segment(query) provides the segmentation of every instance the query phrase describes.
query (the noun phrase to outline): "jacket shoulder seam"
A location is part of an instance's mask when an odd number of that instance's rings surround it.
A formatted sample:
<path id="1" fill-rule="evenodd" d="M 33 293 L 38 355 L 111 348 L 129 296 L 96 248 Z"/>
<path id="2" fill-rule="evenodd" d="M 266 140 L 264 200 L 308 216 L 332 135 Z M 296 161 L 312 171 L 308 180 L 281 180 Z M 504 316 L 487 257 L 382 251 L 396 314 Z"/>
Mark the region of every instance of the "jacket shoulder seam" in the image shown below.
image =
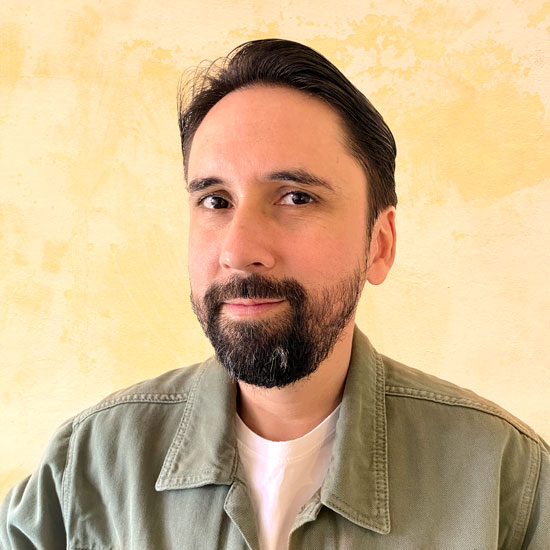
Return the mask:
<path id="1" fill-rule="evenodd" d="M 515 548 L 522 545 L 528 528 L 529 520 L 531 515 L 540 473 L 541 461 L 541 449 L 539 447 L 534 449 L 531 456 L 530 465 L 526 481 L 524 485 L 518 505 L 518 510 L 514 527 L 512 531 L 511 538 L 510 548 Z"/>
<path id="2" fill-rule="evenodd" d="M 495 405 L 493 405 L 465 397 L 461 397 L 403 386 L 391 385 L 386 385 L 386 395 L 398 397 L 404 397 L 435 402 L 446 405 L 468 408 L 492 415 L 505 421 L 522 434 L 530 439 L 540 447 L 542 446 L 538 436 L 528 427 L 523 425 L 510 414 Z"/>
<path id="3" fill-rule="evenodd" d="M 101 411 L 115 407 L 123 404 L 134 403 L 143 403 L 174 404 L 184 402 L 187 398 L 187 394 L 179 393 L 134 393 L 120 396 L 116 398 L 105 400 L 75 416 L 72 422 L 72 430 L 69 439 L 61 483 L 62 501 L 61 507 L 67 533 L 70 503 L 71 496 L 70 489 L 72 482 L 70 470 L 70 466 L 73 459 L 74 449 L 74 438 L 76 430 L 83 421 Z"/>
<path id="4" fill-rule="evenodd" d="M 187 401 L 187 393 L 134 393 L 121 396 L 116 398 L 103 401 L 92 407 L 85 410 L 75 417 L 73 423 L 73 427 L 77 426 L 89 417 L 97 413 L 123 404 L 140 403 L 167 404 L 175 404 Z"/>
<path id="5" fill-rule="evenodd" d="M 61 510 L 61 515 L 65 530 L 66 537 L 68 537 L 68 527 L 69 523 L 66 504 L 68 500 L 67 489 L 68 480 L 67 479 L 68 467 L 69 463 L 74 432 L 74 418 L 72 423 L 70 419 L 66 422 L 70 423 L 71 430 L 70 435 L 68 435 L 66 447 L 64 454 L 64 460 L 61 478 L 61 482 L 59 492 L 59 503 Z"/>

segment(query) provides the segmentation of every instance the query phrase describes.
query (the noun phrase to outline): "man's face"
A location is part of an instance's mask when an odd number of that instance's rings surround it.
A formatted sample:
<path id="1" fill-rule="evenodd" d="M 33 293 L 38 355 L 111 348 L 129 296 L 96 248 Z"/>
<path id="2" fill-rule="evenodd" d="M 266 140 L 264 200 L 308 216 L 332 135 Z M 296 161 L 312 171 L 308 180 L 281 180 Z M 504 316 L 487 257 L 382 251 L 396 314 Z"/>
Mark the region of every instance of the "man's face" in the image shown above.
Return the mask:
<path id="1" fill-rule="evenodd" d="M 367 247 L 367 184 L 363 169 L 347 150 L 339 116 L 327 105 L 298 91 L 280 87 L 256 86 L 229 93 L 211 109 L 197 130 L 190 151 L 188 169 L 190 200 L 189 265 L 193 307 L 218 356 L 234 377 L 248 383 L 265 387 L 284 386 L 311 374 L 329 353 L 344 329 L 353 323 L 355 309 L 365 279 Z"/>

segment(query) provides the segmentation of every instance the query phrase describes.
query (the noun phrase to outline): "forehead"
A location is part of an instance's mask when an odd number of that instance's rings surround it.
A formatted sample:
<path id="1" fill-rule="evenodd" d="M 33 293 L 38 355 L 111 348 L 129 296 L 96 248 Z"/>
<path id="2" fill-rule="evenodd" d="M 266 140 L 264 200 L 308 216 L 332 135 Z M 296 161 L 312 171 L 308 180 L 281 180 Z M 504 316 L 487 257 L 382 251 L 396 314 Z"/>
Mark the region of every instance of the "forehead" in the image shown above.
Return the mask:
<path id="1" fill-rule="evenodd" d="M 189 153 L 188 178 L 204 176 L 204 172 L 242 168 L 253 168 L 254 162 L 262 164 L 261 168 L 267 170 L 280 169 L 289 167 L 310 169 L 314 164 L 318 171 L 329 173 L 339 166 L 352 164 L 363 174 L 361 167 L 354 157 L 350 154 L 346 145 L 346 136 L 340 116 L 335 110 L 323 101 L 291 88 L 265 85 L 257 85 L 232 92 L 223 98 L 209 111 L 196 131 Z"/>

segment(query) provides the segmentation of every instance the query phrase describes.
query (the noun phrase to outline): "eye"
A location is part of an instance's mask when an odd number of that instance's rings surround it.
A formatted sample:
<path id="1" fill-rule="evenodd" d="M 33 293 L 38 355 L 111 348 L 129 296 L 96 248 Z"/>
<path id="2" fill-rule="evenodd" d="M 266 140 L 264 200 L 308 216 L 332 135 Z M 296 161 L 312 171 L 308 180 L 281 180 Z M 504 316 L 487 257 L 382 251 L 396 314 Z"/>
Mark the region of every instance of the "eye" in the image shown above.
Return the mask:
<path id="1" fill-rule="evenodd" d="M 230 204 L 228 200 L 218 195 L 207 195 L 199 200 L 198 204 L 203 206 L 204 208 L 211 209 L 224 209 L 229 208 Z"/>
<path id="2" fill-rule="evenodd" d="M 281 200 L 281 204 L 290 205 L 302 205 L 314 202 L 314 198 L 310 195 L 304 192 L 296 191 L 292 191 L 283 196 Z"/>

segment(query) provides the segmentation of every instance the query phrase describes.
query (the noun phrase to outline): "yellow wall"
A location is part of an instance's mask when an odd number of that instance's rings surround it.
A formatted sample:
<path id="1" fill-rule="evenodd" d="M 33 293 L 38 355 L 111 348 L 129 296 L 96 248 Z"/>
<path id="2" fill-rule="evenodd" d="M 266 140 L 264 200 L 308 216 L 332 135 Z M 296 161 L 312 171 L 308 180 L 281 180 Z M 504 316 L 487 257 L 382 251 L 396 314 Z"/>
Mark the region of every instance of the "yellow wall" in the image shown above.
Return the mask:
<path id="1" fill-rule="evenodd" d="M 550 209 L 550 3 L 541 1 L 351 1 L 269 0 L 258 2 L 148 0 L 68 1 L 2 3 L 0 16 L 0 494 L 34 468 L 54 428 L 71 415 L 120 387 L 207 356 L 211 352 L 189 307 L 186 258 L 187 220 L 175 110 L 175 90 L 181 71 L 205 58 L 218 57 L 246 39 L 275 36 L 300 40 L 327 55 L 372 99 L 395 133 L 398 146 L 398 261 L 388 281 L 381 287 L 367 289 L 357 318 L 380 351 L 474 390 L 500 403 L 550 439 L 548 352 L 550 317 Z"/>

